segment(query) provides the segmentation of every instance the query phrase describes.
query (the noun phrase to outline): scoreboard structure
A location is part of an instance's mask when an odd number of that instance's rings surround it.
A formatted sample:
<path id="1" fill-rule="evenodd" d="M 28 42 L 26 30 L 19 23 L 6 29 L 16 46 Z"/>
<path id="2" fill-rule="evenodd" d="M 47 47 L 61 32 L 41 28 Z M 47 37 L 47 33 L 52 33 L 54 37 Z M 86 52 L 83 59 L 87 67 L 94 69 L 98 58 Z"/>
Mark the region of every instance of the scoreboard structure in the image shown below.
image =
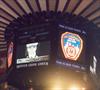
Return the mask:
<path id="1" fill-rule="evenodd" d="M 86 20 L 82 17 L 77 17 L 73 15 L 69 15 L 68 13 L 63 16 L 62 17 L 61 13 L 55 13 L 51 12 L 43 14 L 43 12 L 40 13 L 41 17 L 38 17 L 38 21 L 31 22 L 31 24 L 15 26 L 18 27 L 9 31 L 9 27 L 14 26 L 14 23 L 11 23 L 11 25 L 9 25 L 5 33 L 5 37 L 7 41 L 8 45 L 8 54 L 7 52 L 8 61 L 7 59 L 8 65 L 8 72 L 9 72 L 8 76 L 8 80 L 9 84 L 13 85 L 17 87 L 24 87 L 26 84 L 28 80 L 32 80 L 34 86 L 37 85 L 37 86 L 43 84 L 43 85 L 49 81 L 47 78 L 53 77 L 53 75 L 54 75 L 62 71 L 64 71 L 61 73 L 67 72 L 65 71 L 83 72 L 83 73 L 88 71 L 89 69 L 90 61 L 91 59 L 89 43 L 90 43 L 89 39 L 90 32 L 89 34 L 89 29 L 87 25 L 88 20 Z M 29 17 L 28 18 L 35 16 L 33 15 Z M 18 23 L 16 20 L 14 22 Z M 85 23 L 80 23 L 82 21 Z"/>

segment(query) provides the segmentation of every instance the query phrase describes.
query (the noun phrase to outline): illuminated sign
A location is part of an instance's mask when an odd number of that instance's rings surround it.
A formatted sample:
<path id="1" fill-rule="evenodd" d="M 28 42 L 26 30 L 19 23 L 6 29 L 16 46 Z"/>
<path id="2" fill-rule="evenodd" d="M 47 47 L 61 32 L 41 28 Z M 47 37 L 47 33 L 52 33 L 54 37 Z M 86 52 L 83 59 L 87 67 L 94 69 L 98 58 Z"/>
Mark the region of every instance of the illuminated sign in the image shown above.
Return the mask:
<path id="1" fill-rule="evenodd" d="M 81 53 L 83 46 L 83 41 L 80 37 L 79 35 L 73 33 L 67 32 L 66 32 L 62 34 L 61 37 L 61 45 L 63 53 L 65 57 L 66 58 L 72 60 L 77 61 L 77 60 Z"/>
<path id="2" fill-rule="evenodd" d="M 90 69 L 91 73 L 96 75 L 97 62 L 97 60 L 95 56 L 93 56 L 93 65 L 90 65 Z"/>
<path id="3" fill-rule="evenodd" d="M 10 67 L 12 63 L 13 50 L 13 43 L 12 41 L 9 45 L 8 50 L 8 67 Z"/>
<path id="4" fill-rule="evenodd" d="M 47 66 L 48 64 L 48 62 L 50 58 L 50 53 L 49 55 L 50 51 L 50 41 L 42 41 L 44 42 L 39 42 L 27 43 L 18 45 L 16 49 L 16 67 L 17 69 L 27 67 L 42 66 Z"/>
<path id="5" fill-rule="evenodd" d="M 79 64 L 78 64 L 67 62 L 60 60 L 62 61 L 58 60 L 55 62 L 60 65 L 64 65 L 62 66 L 72 69 L 85 70 L 85 67 Z"/>

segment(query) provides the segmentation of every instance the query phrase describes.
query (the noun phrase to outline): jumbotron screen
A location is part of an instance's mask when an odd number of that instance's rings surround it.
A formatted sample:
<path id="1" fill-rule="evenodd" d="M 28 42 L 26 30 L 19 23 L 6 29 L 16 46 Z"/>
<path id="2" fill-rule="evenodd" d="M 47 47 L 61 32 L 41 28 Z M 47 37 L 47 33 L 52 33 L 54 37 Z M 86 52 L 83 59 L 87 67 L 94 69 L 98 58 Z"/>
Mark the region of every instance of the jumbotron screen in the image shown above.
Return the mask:
<path id="1" fill-rule="evenodd" d="M 43 65 L 48 65 L 48 63 L 50 55 L 50 42 L 48 41 L 41 41 L 43 42 L 38 42 L 23 44 L 17 45 L 16 52 L 16 60 L 17 68 L 26 67 L 38 66 Z"/>
<path id="2" fill-rule="evenodd" d="M 84 34 L 80 34 L 72 32 L 67 31 L 65 32 L 61 32 L 59 35 L 59 40 L 58 45 L 59 43 L 58 47 L 57 58 L 56 63 L 61 65 L 67 67 L 75 69 L 80 69 L 85 70 L 86 62 L 87 64 L 88 60 L 86 57 L 86 39 Z"/>

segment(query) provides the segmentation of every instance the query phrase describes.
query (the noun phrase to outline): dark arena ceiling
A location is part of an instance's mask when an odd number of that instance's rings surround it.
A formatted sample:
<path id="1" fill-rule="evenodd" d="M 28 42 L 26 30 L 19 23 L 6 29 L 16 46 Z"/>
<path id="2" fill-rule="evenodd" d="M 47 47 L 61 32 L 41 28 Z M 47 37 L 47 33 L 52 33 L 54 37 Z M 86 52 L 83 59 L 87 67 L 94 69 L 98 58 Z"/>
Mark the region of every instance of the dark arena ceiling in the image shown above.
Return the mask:
<path id="1" fill-rule="evenodd" d="M 0 0 L 0 52 L 2 51 L 6 51 L 7 49 L 7 47 L 4 35 L 5 33 L 5 29 L 6 31 L 7 26 L 15 20 L 18 20 L 19 17 L 30 15 L 34 13 L 35 12 L 47 11 L 47 12 L 51 11 L 64 13 L 69 12 L 67 13 L 75 14 L 77 16 L 81 16 L 87 19 L 95 24 L 96 24 L 97 27 L 100 28 L 100 0 Z M 23 21 L 26 20 L 25 17 Z M 18 21 L 21 23 L 21 20 Z"/>

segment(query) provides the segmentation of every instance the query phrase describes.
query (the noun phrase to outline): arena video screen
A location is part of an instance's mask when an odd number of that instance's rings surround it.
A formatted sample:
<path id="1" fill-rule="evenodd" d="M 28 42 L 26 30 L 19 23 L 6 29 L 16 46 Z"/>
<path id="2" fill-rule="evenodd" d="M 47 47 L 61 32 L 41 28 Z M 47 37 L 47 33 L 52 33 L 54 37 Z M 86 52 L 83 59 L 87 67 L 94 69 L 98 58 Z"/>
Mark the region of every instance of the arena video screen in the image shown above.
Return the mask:
<path id="1" fill-rule="evenodd" d="M 44 65 L 48 65 L 48 63 L 50 56 L 50 42 L 49 41 L 45 41 L 43 42 L 39 42 L 29 43 L 25 44 L 17 45 L 16 56 L 16 60 L 17 68 L 25 67 L 40 66 Z"/>
<path id="2" fill-rule="evenodd" d="M 86 54 L 85 43 L 86 45 L 85 41 L 84 36 L 74 33 L 70 32 L 63 32 L 63 34 L 62 32 L 59 40 L 58 53 L 57 57 L 58 55 L 56 62 L 56 63 L 64 66 L 67 67 L 75 69 L 78 69 L 85 70 L 85 66 L 84 68 L 86 60 L 86 56 L 85 52 Z"/>

